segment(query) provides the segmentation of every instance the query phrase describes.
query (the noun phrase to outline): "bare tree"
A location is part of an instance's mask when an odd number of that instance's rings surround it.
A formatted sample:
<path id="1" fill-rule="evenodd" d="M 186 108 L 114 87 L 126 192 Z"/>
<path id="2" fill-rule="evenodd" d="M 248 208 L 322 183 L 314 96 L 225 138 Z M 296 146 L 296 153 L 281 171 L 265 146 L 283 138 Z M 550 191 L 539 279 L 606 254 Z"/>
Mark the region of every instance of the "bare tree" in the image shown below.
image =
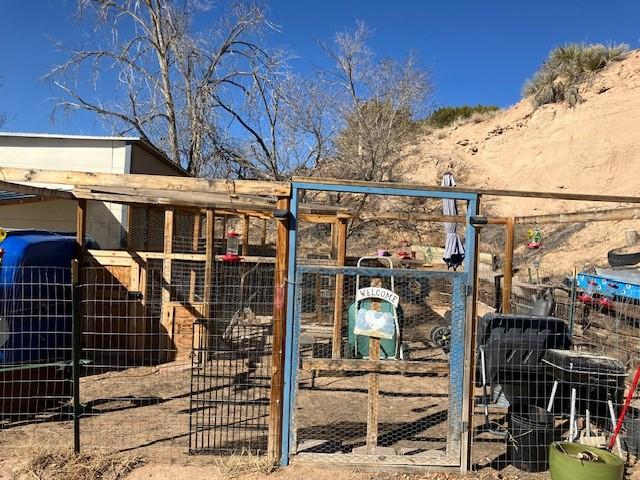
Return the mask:
<path id="1" fill-rule="evenodd" d="M 275 75 L 286 67 L 283 56 L 261 47 L 262 35 L 276 27 L 265 17 L 262 7 L 248 3 L 237 3 L 226 9 L 215 8 L 205 2 L 162 0 L 78 0 L 81 18 L 95 23 L 92 45 L 72 48 L 61 44 L 57 45 L 68 57 L 66 61 L 52 68 L 46 78 L 63 91 L 65 95 L 57 100 L 56 109 L 65 111 L 86 110 L 96 113 L 118 134 L 134 133 L 154 144 L 194 174 L 221 175 L 232 174 L 278 176 L 272 171 L 266 172 L 247 155 L 247 145 L 260 145 L 265 158 L 273 152 L 261 131 L 246 115 L 247 99 L 255 94 L 255 88 L 262 88 L 264 98 L 276 98 L 273 80 L 265 75 Z M 219 20 L 207 31 L 194 31 L 194 23 L 203 12 L 209 15 L 218 14 Z M 270 110 L 276 107 L 272 104 L 265 104 Z"/>
<path id="2" fill-rule="evenodd" d="M 377 60 L 367 44 L 370 32 L 364 23 L 358 23 L 355 30 L 337 34 L 333 43 L 321 45 L 334 64 L 333 68 L 322 72 L 322 81 L 334 100 L 335 128 L 338 132 L 335 138 L 335 150 L 333 154 L 320 160 L 314 175 L 372 181 L 395 181 L 402 177 L 403 172 L 397 171 L 397 165 L 402 160 L 404 149 L 415 140 L 418 130 L 415 118 L 426 110 L 432 89 L 427 72 L 418 67 L 412 54 L 401 61 L 390 59 Z M 347 205 L 358 213 L 366 207 L 375 209 L 374 200 L 367 195 L 353 196 L 337 194 L 329 198 L 333 203 Z M 351 232 L 358 228 L 358 221 L 351 224 Z"/>

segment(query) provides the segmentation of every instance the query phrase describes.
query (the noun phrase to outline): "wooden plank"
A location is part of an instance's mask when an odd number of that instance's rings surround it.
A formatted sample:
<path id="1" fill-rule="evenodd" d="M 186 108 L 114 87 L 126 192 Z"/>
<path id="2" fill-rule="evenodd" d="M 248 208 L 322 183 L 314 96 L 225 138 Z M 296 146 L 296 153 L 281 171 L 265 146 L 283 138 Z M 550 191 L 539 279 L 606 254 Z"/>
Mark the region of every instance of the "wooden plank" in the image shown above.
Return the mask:
<path id="1" fill-rule="evenodd" d="M 512 287 L 513 261 L 515 229 L 515 222 L 513 217 L 507 219 L 505 226 L 505 239 L 504 254 L 503 277 L 502 300 L 502 313 L 510 313 L 510 303 Z"/>
<path id="2" fill-rule="evenodd" d="M 0 190 L 13 192 L 28 195 L 32 195 L 40 199 L 38 201 L 61 199 L 73 200 L 75 198 L 71 192 L 52 188 L 37 187 L 32 185 L 27 185 L 1 180 L 0 181 Z M 28 202 L 30 199 L 22 199 Z M 2 203 L 5 204 L 4 200 Z"/>
<path id="3" fill-rule="evenodd" d="M 366 454 L 375 454 L 378 441 L 379 402 L 379 373 L 371 372 L 368 377 L 367 423 L 366 444 Z M 380 338 L 369 337 L 369 358 L 373 361 L 379 361 L 380 355 Z"/>
<path id="4" fill-rule="evenodd" d="M 320 224 L 331 224 L 337 222 L 338 217 L 334 215 L 314 214 L 306 214 L 302 213 L 298 216 L 298 220 L 304 222 Z"/>
<path id="5" fill-rule="evenodd" d="M 19 182 L 59 184 L 82 186 L 120 187 L 124 185 L 128 185 L 139 188 L 193 192 L 214 192 L 237 195 L 245 194 L 254 195 L 286 196 L 290 194 L 291 188 L 289 182 L 222 179 L 213 180 L 172 176 L 154 175 L 95 173 L 14 168 L 2 167 L 0 171 L 0 177 L 9 182 Z"/>
<path id="6" fill-rule="evenodd" d="M 197 254 L 177 253 L 165 254 L 161 252 L 136 252 L 103 250 L 88 250 L 87 254 L 98 262 L 103 265 L 114 265 L 125 266 L 130 265 L 132 261 L 155 259 L 161 259 L 168 258 L 172 260 L 180 260 L 206 262 L 206 254 Z M 242 263 L 275 263 L 275 257 L 253 256 L 247 256 L 242 258 Z M 222 262 L 224 255 L 216 255 L 214 258 L 216 262 Z"/>
<path id="7" fill-rule="evenodd" d="M 516 224 L 545 224 L 568 223 L 597 222 L 595 221 L 612 221 L 635 220 L 640 219 L 640 208 L 631 207 L 633 208 L 624 208 L 575 212 L 529 216 L 521 216 L 515 218 Z"/>
<path id="8" fill-rule="evenodd" d="M 258 209 L 268 212 L 275 210 L 274 204 L 266 202 L 261 203 L 251 202 L 224 197 L 216 200 L 206 196 L 201 197 L 196 194 L 179 194 L 168 192 L 164 195 L 160 196 L 148 196 L 95 192 L 81 188 L 74 188 L 73 193 L 74 197 L 97 201 L 107 202 L 131 205 L 156 205 L 207 208 L 228 208 L 237 211 Z"/>
<path id="9" fill-rule="evenodd" d="M 201 221 L 201 216 L 199 212 L 194 215 L 194 223 L 192 245 L 193 252 L 197 253 L 199 248 L 199 244 Z M 197 273 L 196 269 L 192 266 L 190 274 L 189 299 L 192 303 L 195 299 L 195 293 L 196 287 Z"/>
<path id="10" fill-rule="evenodd" d="M 274 279 L 273 339 L 270 397 L 268 448 L 269 458 L 279 459 L 281 450 L 284 382 L 284 358 L 286 323 L 287 285 L 287 269 L 289 253 L 289 220 L 281 220 L 277 222 L 276 233 L 276 261 Z M 290 198 L 283 198 L 278 200 L 278 208 L 289 211 Z"/>
<path id="11" fill-rule="evenodd" d="M 302 360 L 301 370 L 310 371 L 334 371 L 371 373 L 369 372 L 395 374 L 395 373 L 408 374 L 417 374 L 440 375 L 449 374 L 449 364 L 446 362 L 420 362 L 416 361 L 382 360 L 340 359 L 312 358 L 306 358 Z"/>
<path id="12" fill-rule="evenodd" d="M 174 209 L 169 208 L 165 210 L 164 233 L 164 238 L 162 278 L 161 309 L 161 320 L 162 324 L 165 328 L 170 340 L 173 340 L 174 332 L 172 317 L 172 309 L 167 305 L 170 301 L 171 291 L 170 292 L 171 282 L 172 259 L 170 257 L 173 247 L 173 234 L 175 222 Z"/>
<path id="13" fill-rule="evenodd" d="M 344 291 L 344 274 L 338 274 L 335 278 L 334 322 L 333 323 L 332 350 L 332 358 L 340 358 L 342 353 L 342 338 L 343 316 L 344 301 L 343 297 Z M 336 260 L 338 266 L 344 266 L 346 256 L 347 222 L 342 220 L 337 226 L 337 232 L 336 239 L 337 245 Z"/>
<path id="14" fill-rule="evenodd" d="M 242 256 L 249 256 L 249 232 L 250 224 L 248 215 L 243 215 L 243 223 L 242 246 Z"/>
<path id="15" fill-rule="evenodd" d="M 484 196 L 502 196 L 528 198 L 546 198 L 564 200 L 585 201 L 619 203 L 640 203 L 640 196 L 623 196 L 592 194 L 586 194 L 562 192 L 534 191 L 510 190 L 488 189 L 478 189 L 452 188 L 416 183 L 408 183 L 374 182 L 351 180 L 323 178 L 317 178 L 293 177 L 292 181 L 303 183 L 310 183 L 323 185 L 336 184 L 343 186 L 354 186 L 372 188 L 388 188 L 412 190 L 425 190 L 446 193 L 461 193 L 476 194 Z"/>

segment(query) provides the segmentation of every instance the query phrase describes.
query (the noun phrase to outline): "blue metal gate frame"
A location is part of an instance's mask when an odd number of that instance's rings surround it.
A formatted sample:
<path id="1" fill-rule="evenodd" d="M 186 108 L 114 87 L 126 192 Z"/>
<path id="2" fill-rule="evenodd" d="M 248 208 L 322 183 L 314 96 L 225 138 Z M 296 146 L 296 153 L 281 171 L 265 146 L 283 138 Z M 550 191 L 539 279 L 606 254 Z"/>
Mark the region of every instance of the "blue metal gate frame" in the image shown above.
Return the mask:
<path id="1" fill-rule="evenodd" d="M 296 309 L 296 281 L 298 272 L 297 261 L 297 242 L 299 194 L 302 190 L 393 196 L 404 196 L 467 201 L 467 216 L 465 242 L 464 276 L 467 286 L 471 285 L 475 275 L 476 232 L 469 219 L 478 212 L 478 195 L 475 193 L 395 187 L 391 184 L 387 186 L 350 185 L 322 183 L 315 183 L 311 181 L 292 181 L 289 226 L 289 258 L 287 272 L 287 312 L 286 323 L 283 406 L 281 465 L 289 465 L 291 445 L 291 422 L 294 405 L 295 381 L 297 374 L 297 346 Z M 455 371 L 460 373 L 460 378 L 455 380 L 455 395 L 459 401 L 457 408 L 462 415 L 463 377 L 463 368 L 461 363 L 460 369 Z M 344 267 L 344 272 L 348 274 L 350 267 Z M 462 360 L 465 355 L 455 355 Z M 460 275 L 451 278 L 464 278 Z M 450 275 L 454 272 L 443 272 Z"/>

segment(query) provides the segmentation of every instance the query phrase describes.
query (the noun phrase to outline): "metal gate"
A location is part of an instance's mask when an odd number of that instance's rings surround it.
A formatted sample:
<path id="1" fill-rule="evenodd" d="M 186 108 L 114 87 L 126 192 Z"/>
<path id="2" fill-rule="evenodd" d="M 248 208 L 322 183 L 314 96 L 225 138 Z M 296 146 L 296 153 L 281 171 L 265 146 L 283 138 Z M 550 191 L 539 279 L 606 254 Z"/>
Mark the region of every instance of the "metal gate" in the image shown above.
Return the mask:
<path id="1" fill-rule="evenodd" d="M 463 368 L 466 274 L 462 273 L 373 268 L 298 266 L 295 308 L 294 345 L 296 371 L 293 398 L 291 454 L 301 459 L 359 464 L 456 466 L 460 464 L 460 442 L 463 394 Z M 398 295 L 397 322 L 392 338 L 383 339 L 353 334 L 358 325 L 356 303 L 357 291 L 393 291 Z M 346 309 L 338 314 L 339 333 L 334 335 L 334 315 L 318 315 L 315 306 L 315 285 L 319 276 L 342 278 L 343 288 L 333 292 L 342 298 Z M 339 348 L 333 348 L 333 342 L 339 342 Z"/>
<path id="2" fill-rule="evenodd" d="M 287 330 L 284 377 L 282 463 L 287 464 L 292 460 L 337 463 L 357 466 L 458 467 L 465 469 L 468 416 L 467 394 L 469 386 L 470 330 L 466 319 L 474 275 L 476 234 L 468 219 L 477 213 L 477 197 L 472 193 L 444 191 L 427 191 L 405 187 L 375 187 L 302 182 L 294 182 L 292 193 L 287 308 Z M 380 262 L 367 266 L 340 266 L 296 265 L 297 197 L 302 190 L 458 199 L 467 201 L 466 257 L 463 272 L 384 268 Z M 359 315 L 363 288 L 394 292 L 396 305 L 393 331 L 382 338 L 362 333 Z M 380 310 L 381 297 L 370 301 Z"/>

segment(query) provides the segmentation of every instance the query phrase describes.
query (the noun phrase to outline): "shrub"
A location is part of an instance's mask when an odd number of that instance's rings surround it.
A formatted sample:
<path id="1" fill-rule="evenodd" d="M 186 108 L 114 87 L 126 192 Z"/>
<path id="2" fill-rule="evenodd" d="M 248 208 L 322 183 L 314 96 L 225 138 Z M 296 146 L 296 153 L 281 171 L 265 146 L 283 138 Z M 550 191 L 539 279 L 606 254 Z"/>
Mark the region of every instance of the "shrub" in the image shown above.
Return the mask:
<path id="1" fill-rule="evenodd" d="M 545 104 L 566 102 L 573 106 L 582 100 L 579 94 L 578 87 L 591 74 L 603 68 L 613 59 L 628 51 L 629 45 L 623 44 L 606 46 L 601 44 L 570 43 L 553 49 L 544 63 L 524 85 L 522 91 L 524 97 L 531 97 L 535 108 Z"/>
<path id="2" fill-rule="evenodd" d="M 472 117 L 479 118 L 483 115 L 499 111 L 499 107 L 491 105 L 478 105 L 474 106 L 464 105 L 465 106 L 446 107 L 442 107 L 435 110 L 426 120 L 427 124 L 436 128 L 442 128 L 451 125 L 455 122 L 464 120 Z"/>

